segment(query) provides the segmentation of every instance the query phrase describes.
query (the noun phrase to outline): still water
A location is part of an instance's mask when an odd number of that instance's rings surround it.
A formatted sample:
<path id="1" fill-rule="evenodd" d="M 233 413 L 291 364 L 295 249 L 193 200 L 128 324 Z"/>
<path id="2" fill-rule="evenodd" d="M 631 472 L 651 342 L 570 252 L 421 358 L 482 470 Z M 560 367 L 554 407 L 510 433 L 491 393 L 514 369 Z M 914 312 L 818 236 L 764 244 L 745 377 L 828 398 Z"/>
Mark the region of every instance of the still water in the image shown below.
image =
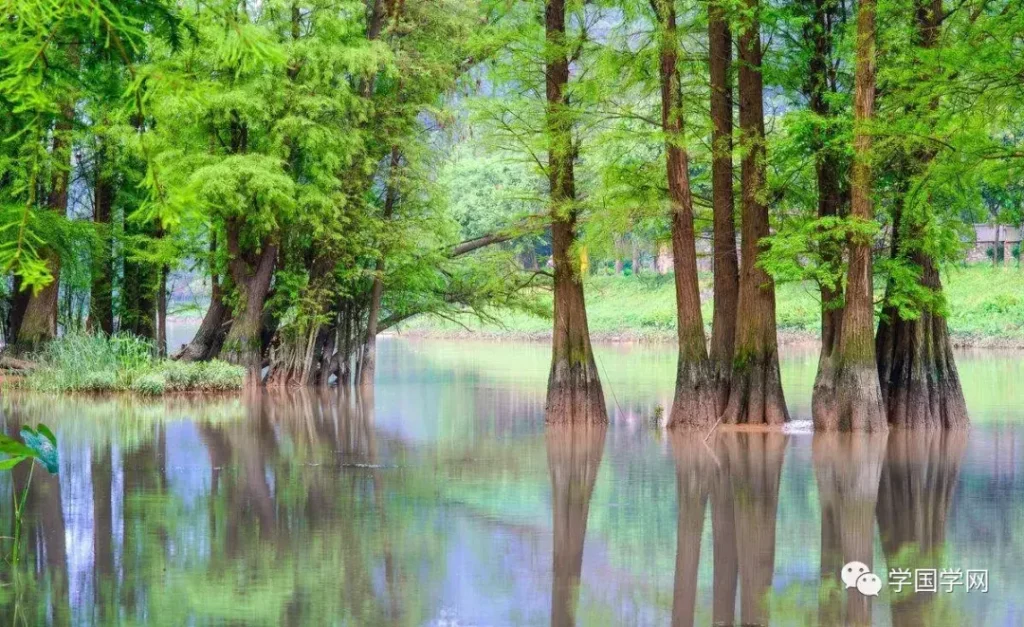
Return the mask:
<path id="1" fill-rule="evenodd" d="M 5 431 L 44 420 L 58 433 L 61 460 L 58 478 L 36 469 L 29 492 L 24 530 L 29 553 L 18 566 L 0 564 L 0 624 L 49 625 L 710 625 L 716 622 L 785 625 L 1023 625 L 1024 621 L 1024 354 L 961 353 L 959 365 L 974 426 L 969 434 L 901 434 L 862 438 L 813 436 L 808 420 L 816 351 L 786 349 L 782 374 L 794 424 L 783 433 L 719 432 L 706 441 L 669 435 L 652 426 L 653 416 L 670 406 L 676 357 L 669 347 L 598 347 L 611 423 L 606 429 L 545 429 L 543 411 L 549 350 L 540 344 L 386 340 L 382 343 L 375 395 L 298 391 L 156 401 L 6 395 L 2 402 Z M 878 598 L 845 589 L 838 572 L 851 558 L 865 563 L 882 581 Z M 13 495 L 27 480 L 24 470 L 0 477 L 0 535 L 10 535 Z M 936 592 L 913 592 L 915 574 L 936 569 Z M 966 589 L 967 570 L 987 572 L 988 592 Z M 897 595 L 893 568 L 910 571 L 911 582 Z"/>

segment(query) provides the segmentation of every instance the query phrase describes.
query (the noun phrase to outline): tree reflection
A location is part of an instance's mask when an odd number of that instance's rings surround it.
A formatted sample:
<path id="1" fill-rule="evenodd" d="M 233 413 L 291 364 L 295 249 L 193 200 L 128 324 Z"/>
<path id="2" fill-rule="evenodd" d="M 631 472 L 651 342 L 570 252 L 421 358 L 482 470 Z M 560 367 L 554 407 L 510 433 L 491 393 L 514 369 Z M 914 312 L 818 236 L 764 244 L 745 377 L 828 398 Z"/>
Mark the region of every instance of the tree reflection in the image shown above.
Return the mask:
<path id="1" fill-rule="evenodd" d="M 697 587 L 697 574 L 700 558 L 702 533 L 708 496 L 715 477 L 714 458 L 707 444 L 693 434 L 676 431 L 671 433 L 671 446 L 676 469 L 678 510 L 677 519 L 677 543 L 673 592 L 672 623 L 674 627 L 693 626 Z"/>
<path id="2" fill-rule="evenodd" d="M 890 572 L 895 568 L 908 569 L 913 573 L 916 568 L 941 569 L 945 543 L 946 525 L 967 444 L 968 433 L 963 431 L 923 430 L 894 430 L 889 435 L 888 446 L 879 486 L 877 513 L 882 547 Z M 896 627 L 912 627 L 943 624 L 957 624 L 956 619 L 941 616 L 934 593 L 915 591 L 912 581 L 909 588 L 892 597 L 892 624 Z"/>
<path id="3" fill-rule="evenodd" d="M 735 624 L 735 598 L 738 575 L 741 623 L 747 625 L 768 624 L 767 594 L 771 588 L 775 564 L 776 518 L 778 508 L 780 477 L 788 436 L 778 432 L 747 432 L 732 431 L 718 433 L 714 450 L 720 468 L 713 484 L 713 522 L 715 529 L 714 624 Z M 727 517 L 731 505 L 733 517 Z"/>
<path id="4" fill-rule="evenodd" d="M 563 627 L 575 625 L 576 608 L 578 603 L 584 544 L 591 497 L 602 458 L 607 427 L 602 424 L 550 424 L 546 431 L 547 456 L 552 489 L 553 529 L 553 549 L 551 623 L 554 627 Z"/>
<path id="5" fill-rule="evenodd" d="M 862 562 L 873 572 L 874 515 L 887 439 L 885 433 L 815 433 L 812 446 L 814 471 L 817 481 L 821 511 L 821 547 L 820 551 L 821 595 L 819 599 L 819 625 L 871 625 L 871 598 L 861 594 L 855 588 L 845 589 L 840 577 L 841 567 L 852 561 Z M 846 596 L 846 616 L 842 615 L 842 598 Z"/>

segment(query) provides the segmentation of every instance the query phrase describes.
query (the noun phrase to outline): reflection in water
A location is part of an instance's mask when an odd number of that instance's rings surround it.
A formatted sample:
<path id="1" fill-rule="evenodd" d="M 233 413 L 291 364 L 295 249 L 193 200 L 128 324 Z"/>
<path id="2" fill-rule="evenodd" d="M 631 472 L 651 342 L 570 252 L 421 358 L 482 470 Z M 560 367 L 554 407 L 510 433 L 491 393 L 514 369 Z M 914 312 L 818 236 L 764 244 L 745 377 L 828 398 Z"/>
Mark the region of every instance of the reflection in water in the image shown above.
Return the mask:
<path id="1" fill-rule="evenodd" d="M 820 566 L 822 588 L 819 598 L 819 625 L 871 625 L 871 598 L 861 594 L 854 588 L 845 589 L 838 575 L 845 564 L 854 561 L 864 563 L 873 573 L 873 538 L 875 508 L 887 437 L 885 433 L 815 433 L 813 440 L 813 464 L 818 488 L 821 513 L 821 533 Z M 842 615 L 842 600 L 845 595 L 846 615 Z"/>
<path id="2" fill-rule="evenodd" d="M 872 622 L 882 625 L 1020 625 L 1024 504 L 1023 415 L 1002 396 L 999 424 L 978 420 L 970 434 L 889 434 L 884 443 L 844 436 L 716 431 L 706 444 L 648 428 L 652 405 L 672 395 L 674 370 L 665 369 L 665 395 L 636 368 L 611 368 L 610 377 L 627 372 L 639 385 L 612 387 L 619 398 L 610 426 L 588 431 L 544 429 L 543 389 L 485 377 L 485 368 L 433 369 L 392 348 L 382 350 L 376 397 L 294 391 L 212 399 L 30 398 L 4 394 L 2 429 L 16 434 L 21 423 L 48 422 L 60 438 L 61 474 L 56 479 L 37 466 L 27 504 L 25 558 L 16 571 L 0 562 L 0 625 L 364 625 L 434 627 L 445 625 L 565 625 L 767 624 L 780 625 L 839 625 Z M 891 585 L 867 606 L 856 606 L 836 581 L 836 564 L 880 545 L 873 567 L 884 579 L 891 568 L 990 568 L 992 591 L 895 596 Z M 11 535 L 11 501 L 25 474 L 0 473 L 0 536 Z"/>
<path id="3" fill-rule="evenodd" d="M 692 433 L 675 432 L 670 435 L 672 451 L 675 463 L 678 511 L 677 518 L 677 539 L 671 620 L 674 627 L 693 626 L 697 587 L 697 572 L 700 559 L 701 539 L 709 490 L 714 473 L 714 462 L 712 454 L 701 434 L 696 436 Z"/>
<path id="4" fill-rule="evenodd" d="M 592 493 L 602 458 L 607 427 L 601 424 L 589 424 L 575 425 L 557 422 L 548 427 L 545 435 L 552 494 L 553 528 L 553 545 L 551 626 L 563 627 L 575 625 L 581 578 L 583 553 Z"/>
<path id="5" fill-rule="evenodd" d="M 916 568 L 942 569 L 947 521 L 967 442 L 968 433 L 961 431 L 946 432 L 935 430 L 914 431 L 896 430 L 891 432 L 879 488 L 877 515 L 882 547 L 889 569 L 897 568 L 908 569 L 913 573 Z M 892 624 L 896 627 L 910 627 L 961 623 L 954 618 L 943 616 L 934 593 L 915 592 L 912 586 L 892 600 Z"/>

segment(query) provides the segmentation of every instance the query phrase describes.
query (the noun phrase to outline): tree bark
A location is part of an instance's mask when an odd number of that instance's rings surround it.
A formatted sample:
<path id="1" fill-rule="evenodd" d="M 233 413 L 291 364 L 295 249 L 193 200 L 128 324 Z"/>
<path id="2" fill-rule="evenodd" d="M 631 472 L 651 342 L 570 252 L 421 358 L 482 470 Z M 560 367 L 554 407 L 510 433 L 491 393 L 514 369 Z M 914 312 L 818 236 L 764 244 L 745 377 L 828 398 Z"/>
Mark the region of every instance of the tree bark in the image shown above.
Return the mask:
<path id="1" fill-rule="evenodd" d="M 844 310 L 838 341 L 829 357 L 820 361 L 812 402 L 815 429 L 827 431 L 878 431 L 887 429 L 886 419 L 876 367 L 876 358 L 873 340 L 874 318 L 872 269 L 872 236 L 855 232 L 848 237 L 849 263 Z M 854 106 L 854 156 L 851 178 L 851 217 L 857 227 L 864 227 L 873 221 L 871 156 L 872 140 L 868 127 L 874 114 L 876 64 L 875 57 L 875 0 L 861 0 L 858 7 Z"/>
<path id="2" fill-rule="evenodd" d="M 684 122 L 683 118 L 681 81 L 677 65 L 678 48 L 675 7 L 669 0 L 651 0 L 659 25 L 660 38 L 659 69 L 661 92 L 661 120 L 665 141 L 667 175 L 671 212 L 671 229 L 676 300 L 678 352 L 676 385 L 673 405 L 668 422 L 670 427 L 710 427 L 716 420 L 716 404 L 713 374 L 707 353 L 700 301 L 693 216 L 693 203 L 689 172 L 688 156 L 683 135 Z"/>
<path id="3" fill-rule="evenodd" d="M 227 230 L 230 274 L 239 296 L 231 327 L 224 342 L 222 356 L 225 361 L 246 367 L 252 379 L 258 380 L 262 364 L 263 342 L 262 337 L 264 305 L 270 290 L 277 259 L 277 245 L 265 240 L 259 251 L 251 254 L 243 251 L 239 241 L 240 225 L 229 222 Z"/>
<path id="4" fill-rule="evenodd" d="M 607 418 L 603 393 L 590 342 L 582 279 L 572 259 L 578 215 L 574 174 L 575 151 L 573 141 L 567 87 L 570 75 L 566 45 L 564 0 L 548 0 L 545 13 L 546 41 L 549 54 L 546 66 L 546 123 L 549 146 L 548 165 L 552 226 L 552 247 L 554 266 L 554 314 L 552 359 L 547 392 L 547 421 L 575 423 L 606 422 Z"/>
<path id="5" fill-rule="evenodd" d="M 201 324 L 190 343 L 182 348 L 173 358 L 183 361 L 201 361 L 209 359 L 217 353 L 225 335 L 224 324 L 229 316 L 228 309 L 223 299 L 223 289 L 217 271 L 211 271 L 211 299 Z M 211 255 L 211 268 L 215 266 L 213 256 L 216 250 L 216 239 L 211 239 L 210 247 Z"/>
<path id="6" fill-rule="evenodd" d="M 113 293 L 113 239 L 111 231 L 112 210 L 116 189 L 108 161 L 109 150 L 102 144 L 96 152 L 96 167 L 93 203 L 93 221 L 99 235 L 100 244 L 93 253 L 91 272 L 91 286 L 89 310 L 89 321 L 92 329 L 110 335 L 114 330 Z"/>
<path id="7" fill-rule="evenodd" d="M 759 0 L 745 0 L 744 22 L 739 39 L 739 84 L 741 145 L 745 148 L 742 163 L 742 253 L 736 336 L 729 399 L 721 420 L 727 424 L 757 424 L 778 425 L 790 420 L 780 379 L 775 316 L 775 291 L 773 279 L 756 264 L 761 240 L 769 235 L 768 208 L 765 203 L 766 187 L 766 159 L 763 111 L 763 80 L 761 72 L 762 55 L 759 31 Z"/>
<path id="8" fill-rule="evenodd" d="M 934 428 L 957 429 L 967 428 L 970 422 L 956 366 L 946 321 L 941 307 L 934 302 L 925 303 L 915 319 L 902 319 L 898 308 L 892 304 L 891 296 L 895 286 L 890 278 L 876 338 L 876 357 L 882 397 L 891 427 L 898 428 Z M 919 269 L 918 285 L 937 297 L 936 301 L 943 301 L 942 285 L 935 260 L 914 243 L 922 237 L 923 225 L 921 219 L 905 211 L 906 193 L 894 203 L 893 215 L 892 256 Z M 925 49 L 933 48 L 937 44 L 944 14 L 941 0 L 922 0 L 917 6 L 916 16 L 918 44 Z M 923 171 L 935 156 L 931 148 L 915 150 L 906 156 L 913 170 Z M 936 100 L 928 104 L 932 110 L 940 106 Z"/>
<path id="9" fill-rule="evenodd" d="M 716 388 L 716 415 L 723 413 L 727 404 L 735 340 L 739 282 L 733 197 L 733 104 L 733 87 L 730 75 L 732 37 L 722 0 L 711 0 L 708 10 L 709 61 L 711 90 L 710 101 L 712 128 L 712 150 L 713 260 L 713 318 L 709 357 L 714 371 Z"/>
<path id="10" fill-rule="evenodd" d="M 547 456 L 552 488 L 553 534 L 551 621 L 552 627 L 570 627 L 575 625 L 576 608 L 578 603 L 584 545 L 591 497 L 602 458 L 607 427 L 602 424 L 571 424 L 567 421 L 555 421 L 562 424 L 550 426 L 546 433 Z"/>

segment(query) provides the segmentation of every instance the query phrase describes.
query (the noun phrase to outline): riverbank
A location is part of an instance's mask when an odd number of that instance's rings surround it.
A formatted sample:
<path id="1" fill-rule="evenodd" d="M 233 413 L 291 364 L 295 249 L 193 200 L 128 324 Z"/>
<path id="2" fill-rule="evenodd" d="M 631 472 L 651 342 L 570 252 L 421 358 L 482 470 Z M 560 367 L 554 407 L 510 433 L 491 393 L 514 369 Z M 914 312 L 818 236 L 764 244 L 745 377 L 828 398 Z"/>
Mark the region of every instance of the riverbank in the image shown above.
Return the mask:
<path id="1" fill-rule="evenodd" d="M 949 326 L 956 347 L 1024 349 L 1024 273 L 1015 266 L 996 269 L 986 264 L 950 269 L 943 278 L 950 309 Z M 671 342 L 675 340 L 675 299 L 673 277 L 650 274 L 638 276 L 601 276 L 586 278 L 588 319 L 592 340 L 600 342 Z M 431 317 L 413 319 L 399 328 L 395 334 L 412 337 L 491 340 L 546 341 L 551 337 L 551 319 L 515 312 L 497 314 L 498 324 L 484 324 L 467 317 L 463 325 Z M 820 308 L 817 288 L 811 283 L 789 283 L 777 287 L 777 316 L 780 344 L 814 343 L 818 340 Z M 712 277 L 706 274 L 700 280 L 704 323 L 710 326 Z M 550 296 L 545 293 L 541 298 L 550 306 Z M 875 299 L 882 297 L 880 285 Z"/>

